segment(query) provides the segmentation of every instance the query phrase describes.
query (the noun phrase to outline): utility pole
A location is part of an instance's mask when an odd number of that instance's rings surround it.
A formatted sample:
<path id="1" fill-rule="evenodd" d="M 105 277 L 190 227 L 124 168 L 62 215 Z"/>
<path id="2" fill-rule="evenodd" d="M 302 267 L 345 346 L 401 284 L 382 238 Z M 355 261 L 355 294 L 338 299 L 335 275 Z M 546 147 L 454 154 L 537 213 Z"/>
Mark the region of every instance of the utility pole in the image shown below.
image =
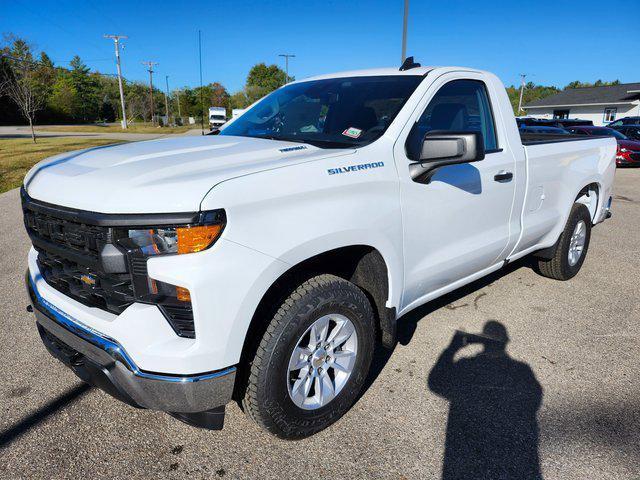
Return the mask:
<path id="1" fill-rule="evenodd" d="M 520 74 L 521 78 L 521 85 L 519 101 L 518 108 L 518 115 L 519 115 L 522 109 L 523 94 L 525 86 L 525 82 L 526 74 Z"/>
<path id="2" fill-rule="evenodd" d="M 121 69 L 119 49 L 119 41 L 122 39 L 126 39 L 129 37 L 122 35 L 106 35 L 105 33 L 104 38 L 109 38 L 114 40 L 116 61 L 117 69 L 117 73 L 121 103 L 122 113 L 122 124 L 121 122 L 122 129 L 127 129 L 127 125 L 125 103 L 123 89 Z"/>
<path id="3" fill-rule="evenodd" d="M 167 122 L 166 121 L 168 127 L 169 121 L 169 100 L 168 102 L 169 94 L 168 75 L 165 75 L 166 84 L 165 101 L 165 110 Z"/>
<path id="4" fill-rule="evenodd" d="M 178 114 L 178 118 L 182 119 L 181 118 L 180 100 L 180 90 L 178 90 L 176 91 L 176 95 Z"/>
<path id="5" fill-rule="evenodd" d="M 295 58 L 296 54 L 280 54 L 277 56 L 286 58 L 285 59 L 285 85 L 289 82 L 288 67 L 289 58 Z"/>
<path id="6" fill-rule="evenodd" d="M 404 0 L 404 11 L 403 22 L 402 45 L 402 54 L 401 65 L 406 59 L 406 54 L 407 32 L 407 28 L 409 9 L 409 0 Z"/>
<path id="7" fill-rule="evenodd" d="M 201 32 L 202 31 L 198 30 L 199 54 L 199 63 L 200 85 L 200 98 L 201 120 L 201 134 L 205 136 L 204 127 L 204 117 L 205 113 L 204 112 L 203 94 L 202 59 L 202 51 L 201 36 Z"/>
<path id="8" fill-rule="evenodd" d="M 147 67 L 149 74 L 149 83 L 150 99 L 151 115 L 151 119 L 152 125 L 155 125 L 154 116 L 154 109 L 153 92 L 153 88 L 152 77 L 154 72 L 153 67 L 159 63 L 157 62 L 148 61 L 144 62 L 140 62 Z"/>

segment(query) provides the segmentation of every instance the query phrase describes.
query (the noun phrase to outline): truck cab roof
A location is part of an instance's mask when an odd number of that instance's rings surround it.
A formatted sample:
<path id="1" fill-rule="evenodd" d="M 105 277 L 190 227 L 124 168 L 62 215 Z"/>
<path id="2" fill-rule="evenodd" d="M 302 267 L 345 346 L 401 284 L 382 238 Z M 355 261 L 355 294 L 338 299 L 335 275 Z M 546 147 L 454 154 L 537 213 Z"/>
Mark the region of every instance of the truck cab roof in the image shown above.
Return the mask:
<path id="1" fill-rule="evenodd" d="M 334 78 L 368 76 L 425 76 L 431 71 L 437 69 L 445 71 L 464 71 L 486 73 L 479 70 L 466 67 L 448 66 L 422 66 L 400 71 L 397 67 L 388 67 L 368 69 L 344 71 L 314 76 L 305 78 L 291 83 L 299 83 L 318 80 Z"/>

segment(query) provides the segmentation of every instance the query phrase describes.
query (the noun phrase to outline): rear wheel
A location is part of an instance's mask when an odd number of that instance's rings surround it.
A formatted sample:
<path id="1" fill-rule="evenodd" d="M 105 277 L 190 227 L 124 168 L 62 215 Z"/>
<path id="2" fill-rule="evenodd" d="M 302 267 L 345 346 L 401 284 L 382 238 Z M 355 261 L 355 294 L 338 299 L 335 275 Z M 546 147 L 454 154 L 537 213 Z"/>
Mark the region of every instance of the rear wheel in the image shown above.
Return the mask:
<path id="1" fill-rule="evenodd" d="M 375 343 L 375 325 L 373 311 L 365 294 L 354 284 L 333 275 L 320 275 L 301 284 L 282 304 L 272 319 L 261 341 L 251 367 L 243 405 L 250 417 L 268 431 L 282 438 L 304 438 L 324 429 L 342 416 L 352 405 L 362 388 L 370 367 Z"/>
<path id="2" fill-rule="evenodd" d="M 553 258 L 546 260 L 538 260 L 538 269 L 540 274 L 549 278 L 560 280 L 568 280 L 576 275 L 584 262 L 589 245 L 591 230 L 591 216 L 588 208 L 583 204 L 579 203 L 575 203 L 572 208 L 566 226 L 557 243 Z"/>

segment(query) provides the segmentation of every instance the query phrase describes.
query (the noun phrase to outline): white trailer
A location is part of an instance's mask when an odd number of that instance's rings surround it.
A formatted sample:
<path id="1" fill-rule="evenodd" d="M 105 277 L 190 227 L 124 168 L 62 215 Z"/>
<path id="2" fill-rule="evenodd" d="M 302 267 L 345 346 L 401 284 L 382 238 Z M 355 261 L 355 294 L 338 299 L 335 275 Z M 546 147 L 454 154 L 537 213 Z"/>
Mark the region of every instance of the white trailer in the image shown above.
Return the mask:
<path id="1" fill-rule="evenodd" d="M 211 130 L 218 129 L 227 122 L 226 112 L 226 108 L 222 107 L 214 107 L 209 107 L 209 125 Z"/>

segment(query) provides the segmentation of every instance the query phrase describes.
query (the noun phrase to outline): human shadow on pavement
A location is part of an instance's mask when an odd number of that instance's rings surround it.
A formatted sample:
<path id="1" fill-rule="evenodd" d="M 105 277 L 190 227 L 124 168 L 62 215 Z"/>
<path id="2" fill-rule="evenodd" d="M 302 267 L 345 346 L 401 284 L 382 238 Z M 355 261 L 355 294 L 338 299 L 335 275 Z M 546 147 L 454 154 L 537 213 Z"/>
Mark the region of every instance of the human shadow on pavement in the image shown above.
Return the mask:
<path id="1" fill-rule="evenodd" d="M 537 413 L 542 401 L 543 390 L 530 367 L 525 363 L 512 359 L 506 351 L 506 345 L 509 340 L 505 326 L 496 321 L 490 320 L 484 325 L 482 334 L 455 333 L 449 346 L 443 351 L 429 374 L 428 383 L 429 390 L 450 401 L 442 473 L 443 480 L 462 479 L 542 479 L 538 450 L 538 432 Z M 454 359 L 457 353 L 467 345 L 477 342 L 483 346 L 483 351 L 474 356 Z"/>
<path id="2" fill-rule="evenodd" d="M 81 397 L 92 388 L 87 383 L 80 383 L 75 386 L 44 405 L 37 410 L 9 428 L 0 432 L 0 448 L 5 447 L 32 428 L 38 425 L 54 414 L 63 409 Z"/>
<path id="3" fill-rule="evenodd" d="M 521 259 L 508 264 L 503 268 L 471 283 L 433 300 L 409 312 L 398 319 L 397 328 L 397 335 L 398 343 L 405 346 L 410 344 L 419 322 L 430 314 L 486 287 L 503 277 L 508 275 L 522 268 L 531 268 L 531 261 L 527 259 Z M 369 373 L 361 392 L 359 398 L 372 386 L 387 364 L 395 349 L 388 349 L 383 347 L 378 343 Z"/>

